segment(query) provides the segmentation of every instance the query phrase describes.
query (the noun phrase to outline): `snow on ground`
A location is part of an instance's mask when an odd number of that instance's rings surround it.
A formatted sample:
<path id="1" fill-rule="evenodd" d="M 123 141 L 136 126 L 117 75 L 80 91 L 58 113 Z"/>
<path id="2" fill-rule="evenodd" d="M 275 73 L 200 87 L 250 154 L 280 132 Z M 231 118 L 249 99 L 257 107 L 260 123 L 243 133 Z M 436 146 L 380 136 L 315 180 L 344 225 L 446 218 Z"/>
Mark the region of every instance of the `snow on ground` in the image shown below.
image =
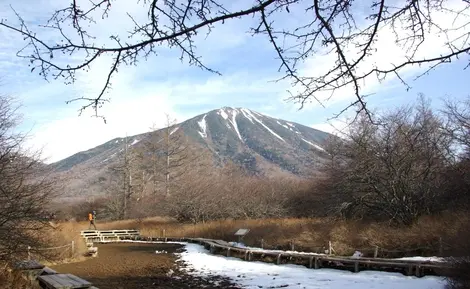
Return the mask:
<path id="1" fill-rule="evenodd" d="M 426 257 L 417 256 L 413 257 L 408 257 L 396 258 L 396 260 L 401 260 L 418 261 L 422 261 L 427 262 L 425 261 L 438 262 L 443 262 L 446 260 L 443 258 L 434 256 L 432 257 Z"/>
<path id="2" fill-rule="evenodd" d="M 345 271 L 330 269 L 322 269 L 316 270 L 297 265 L 280 265 L 258 262 L 249 262 L 238 259 L 212 255 L 200 245 L 192 244 L 186 244 L 186 252 L 180 253 L 180 259 L 188 264 L 187 269 L 189 274 L 193 274 L 201 276 L 216 275 L 229 278 L 235 283 L 245 288 L 255 289 L 270 288 L 276 288 L 337 289 L 341 288 L 356 289 L 366 289 L 373 288 L 390 289 L 394 288 L 407 289 L 441 289 L 445 288 L 445 281 L 441 277 L 427 276 L 420 278 L 408 276 L 398 273 L 394 273 L 367 271 L 356 273 Z"/>
<path id="3" fill-rule="evenodd" d="M 286 250 L 288 251 L 282 250 L 275 250 L 265 249 L 257 247 L 253 247 L 247 246 L 241 243 L 233 242 L 229 242 L 230 245 L 234 247 L 247 249 L 253 251 L 262 251 L 268 253 L 282 253 L 308 255 L 316 256 L 321 255 L 327 255 L 325 254 L 321 254 L 309 252 L 305 252 Z"/>
<path id="4" fill-rule="evenodd" d="M 268 253 L 286 253 L 306 255 L 323 255 L 323 256 L 327 255 L 325 251 L 325 254 L 314 253 L 310 252 L 294 251 L 275 250 L 265 249 L 258 247 L 254 247 L 246 246 L 245 244 L 236 242 L 229 242 L 230 245 L 234 247 L 247 249 L 253 251 L 262 251 Z M 444 258 L 434 256 L 432 257 L 412 256 L 414 257 L 410 257 L 394 258 L 397 260 L 403 260 L 427 262 L 445 262 Z M 356 251 L 355 255 L 351 256 L 354 257 L 360 257 L 356 254 L 362 253 L 358 251 Z"/>

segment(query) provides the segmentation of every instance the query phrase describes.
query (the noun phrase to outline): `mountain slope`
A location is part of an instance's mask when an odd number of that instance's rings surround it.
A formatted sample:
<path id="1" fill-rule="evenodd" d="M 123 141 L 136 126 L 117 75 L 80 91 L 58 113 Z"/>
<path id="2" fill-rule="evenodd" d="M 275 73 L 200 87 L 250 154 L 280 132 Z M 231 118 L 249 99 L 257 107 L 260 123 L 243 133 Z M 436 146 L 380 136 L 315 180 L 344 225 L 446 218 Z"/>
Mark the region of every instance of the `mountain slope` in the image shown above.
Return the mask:
<path id="1" fill-rule="evenodd" d="M 321 146 L 327 138 L 329 134 L 303 125 L 269 117 L 251 110 L 243 108 L 232 108 L 224 107 L 193 118 L 182 123 L 181 127 L 185 133 L 215 153 L 218 157 L 229 159 L 241 164 L 248 170 L 253 172 L 257 172 L 257 156 L 264 161 L 279 167 L 284 170 L 299 175 L 307 174 L 315 165 L 315 160 L 325 156 L 324 150 Z"/>
<path id="2" fill-rule="evenodd" d="M 294 175 L 302 177 L 311 176 L 325 159 L 327 155 L 322 146 L 330 134 L 299 124 L 267 116 L 245 108 L 236 108 L 224 107 L 199 115 L 169 128 L 171 133 L 177 132 L 187 137 L 190 145 L 198 150 L 205 150 L 205 155 L 212 156 L 214 163 L 223 164 L 230 160 L 242 167 L 250 174 L 269 177 L 274 177 L 280 174 Z M 118 163 L 126 141 L 131 150 L 135 148 L 146 149 L 142 144 L 146 140 L 159 134 L 164 134 L 165 129 L 150 133 L 146 133 L 125 138 L 116 138 L 94 148 L 81 152 L 55 163 L 49 165 L 57 174 L 66 175 L 69 179 L 66 195 L 77 197 L 104 194 L 105 184 L 101 184 L 109 174 L 109 167 Z"/>

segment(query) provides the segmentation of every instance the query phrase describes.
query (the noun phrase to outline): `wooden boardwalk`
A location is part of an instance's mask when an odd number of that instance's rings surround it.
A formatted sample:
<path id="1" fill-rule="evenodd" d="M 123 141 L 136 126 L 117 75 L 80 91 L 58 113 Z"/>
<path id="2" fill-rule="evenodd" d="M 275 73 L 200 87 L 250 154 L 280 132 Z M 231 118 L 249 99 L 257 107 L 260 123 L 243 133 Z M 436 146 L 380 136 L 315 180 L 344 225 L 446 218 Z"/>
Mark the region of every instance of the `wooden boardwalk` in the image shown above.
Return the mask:
<path id="1" fill-rule="evenodd" d="M 303 265 L 311 269 L 331 268 L 356 272 L 363 270 L 370 270 L 392 272 L 399 272 L 405 275 L 421 277 L 427 275 L 431 275 L 444 276 L 446 271 L 450 268 L 450 264 L 443 262 L 438 262 L 414 260 L 406 260 L 379 258 L 335 256 L 331 255 L 310 253 L 274 252 L 267 250 L 251 250 L 247 248 L 234 247 L 227 242 L 222 240 L 216 240 L 201 238 L 160 238 L 137 236 L 130 236 L 128 237 L 121 237 L 120 240 L 154 241 L 165 242 L 181 242 L 196 243 L 203 246 L 213 254 L 223 255 L 229 257 L 236 257 L 248 261 L 259 261 L 280 264 L 294 264 Z"/>

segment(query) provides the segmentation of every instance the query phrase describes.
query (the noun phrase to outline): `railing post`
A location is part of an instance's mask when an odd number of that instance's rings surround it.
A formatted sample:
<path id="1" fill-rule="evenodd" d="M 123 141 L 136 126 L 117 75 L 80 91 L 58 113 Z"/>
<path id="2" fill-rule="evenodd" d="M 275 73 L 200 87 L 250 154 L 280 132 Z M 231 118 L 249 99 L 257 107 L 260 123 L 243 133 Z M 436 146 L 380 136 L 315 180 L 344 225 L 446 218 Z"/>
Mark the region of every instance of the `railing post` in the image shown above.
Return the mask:
<path id="1" fill-rule="evenodd" d="M 374 252 L 374 258 L 377 258 L 378 256 L 378 247 L 376 244 Z"/>
<path id="2" fill-rule="evenodd" d="M 75 245 L 74 247 L 75 243 L 74 240 L 72 240 L 71 245 L 71 256 L 73 259 L 75 252 Z"/>

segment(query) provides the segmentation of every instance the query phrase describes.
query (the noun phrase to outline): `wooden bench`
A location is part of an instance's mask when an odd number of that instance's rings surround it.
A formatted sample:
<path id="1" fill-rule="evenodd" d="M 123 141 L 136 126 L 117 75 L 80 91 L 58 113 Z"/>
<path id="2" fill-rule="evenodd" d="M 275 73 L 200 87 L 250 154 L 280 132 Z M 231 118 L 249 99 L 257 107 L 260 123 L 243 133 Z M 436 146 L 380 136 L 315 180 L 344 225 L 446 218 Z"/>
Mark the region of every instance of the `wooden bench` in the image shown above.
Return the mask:
<path id="1" fill-rule="evenodd" d="M 40 284 L 44 286 L 48 289 L 87 289 L 92 288 L 92 284 L 89 282 L 74 275 L 70 274 L 55 274 L 51 275 L 44 275 L 37 278 Z"/>

